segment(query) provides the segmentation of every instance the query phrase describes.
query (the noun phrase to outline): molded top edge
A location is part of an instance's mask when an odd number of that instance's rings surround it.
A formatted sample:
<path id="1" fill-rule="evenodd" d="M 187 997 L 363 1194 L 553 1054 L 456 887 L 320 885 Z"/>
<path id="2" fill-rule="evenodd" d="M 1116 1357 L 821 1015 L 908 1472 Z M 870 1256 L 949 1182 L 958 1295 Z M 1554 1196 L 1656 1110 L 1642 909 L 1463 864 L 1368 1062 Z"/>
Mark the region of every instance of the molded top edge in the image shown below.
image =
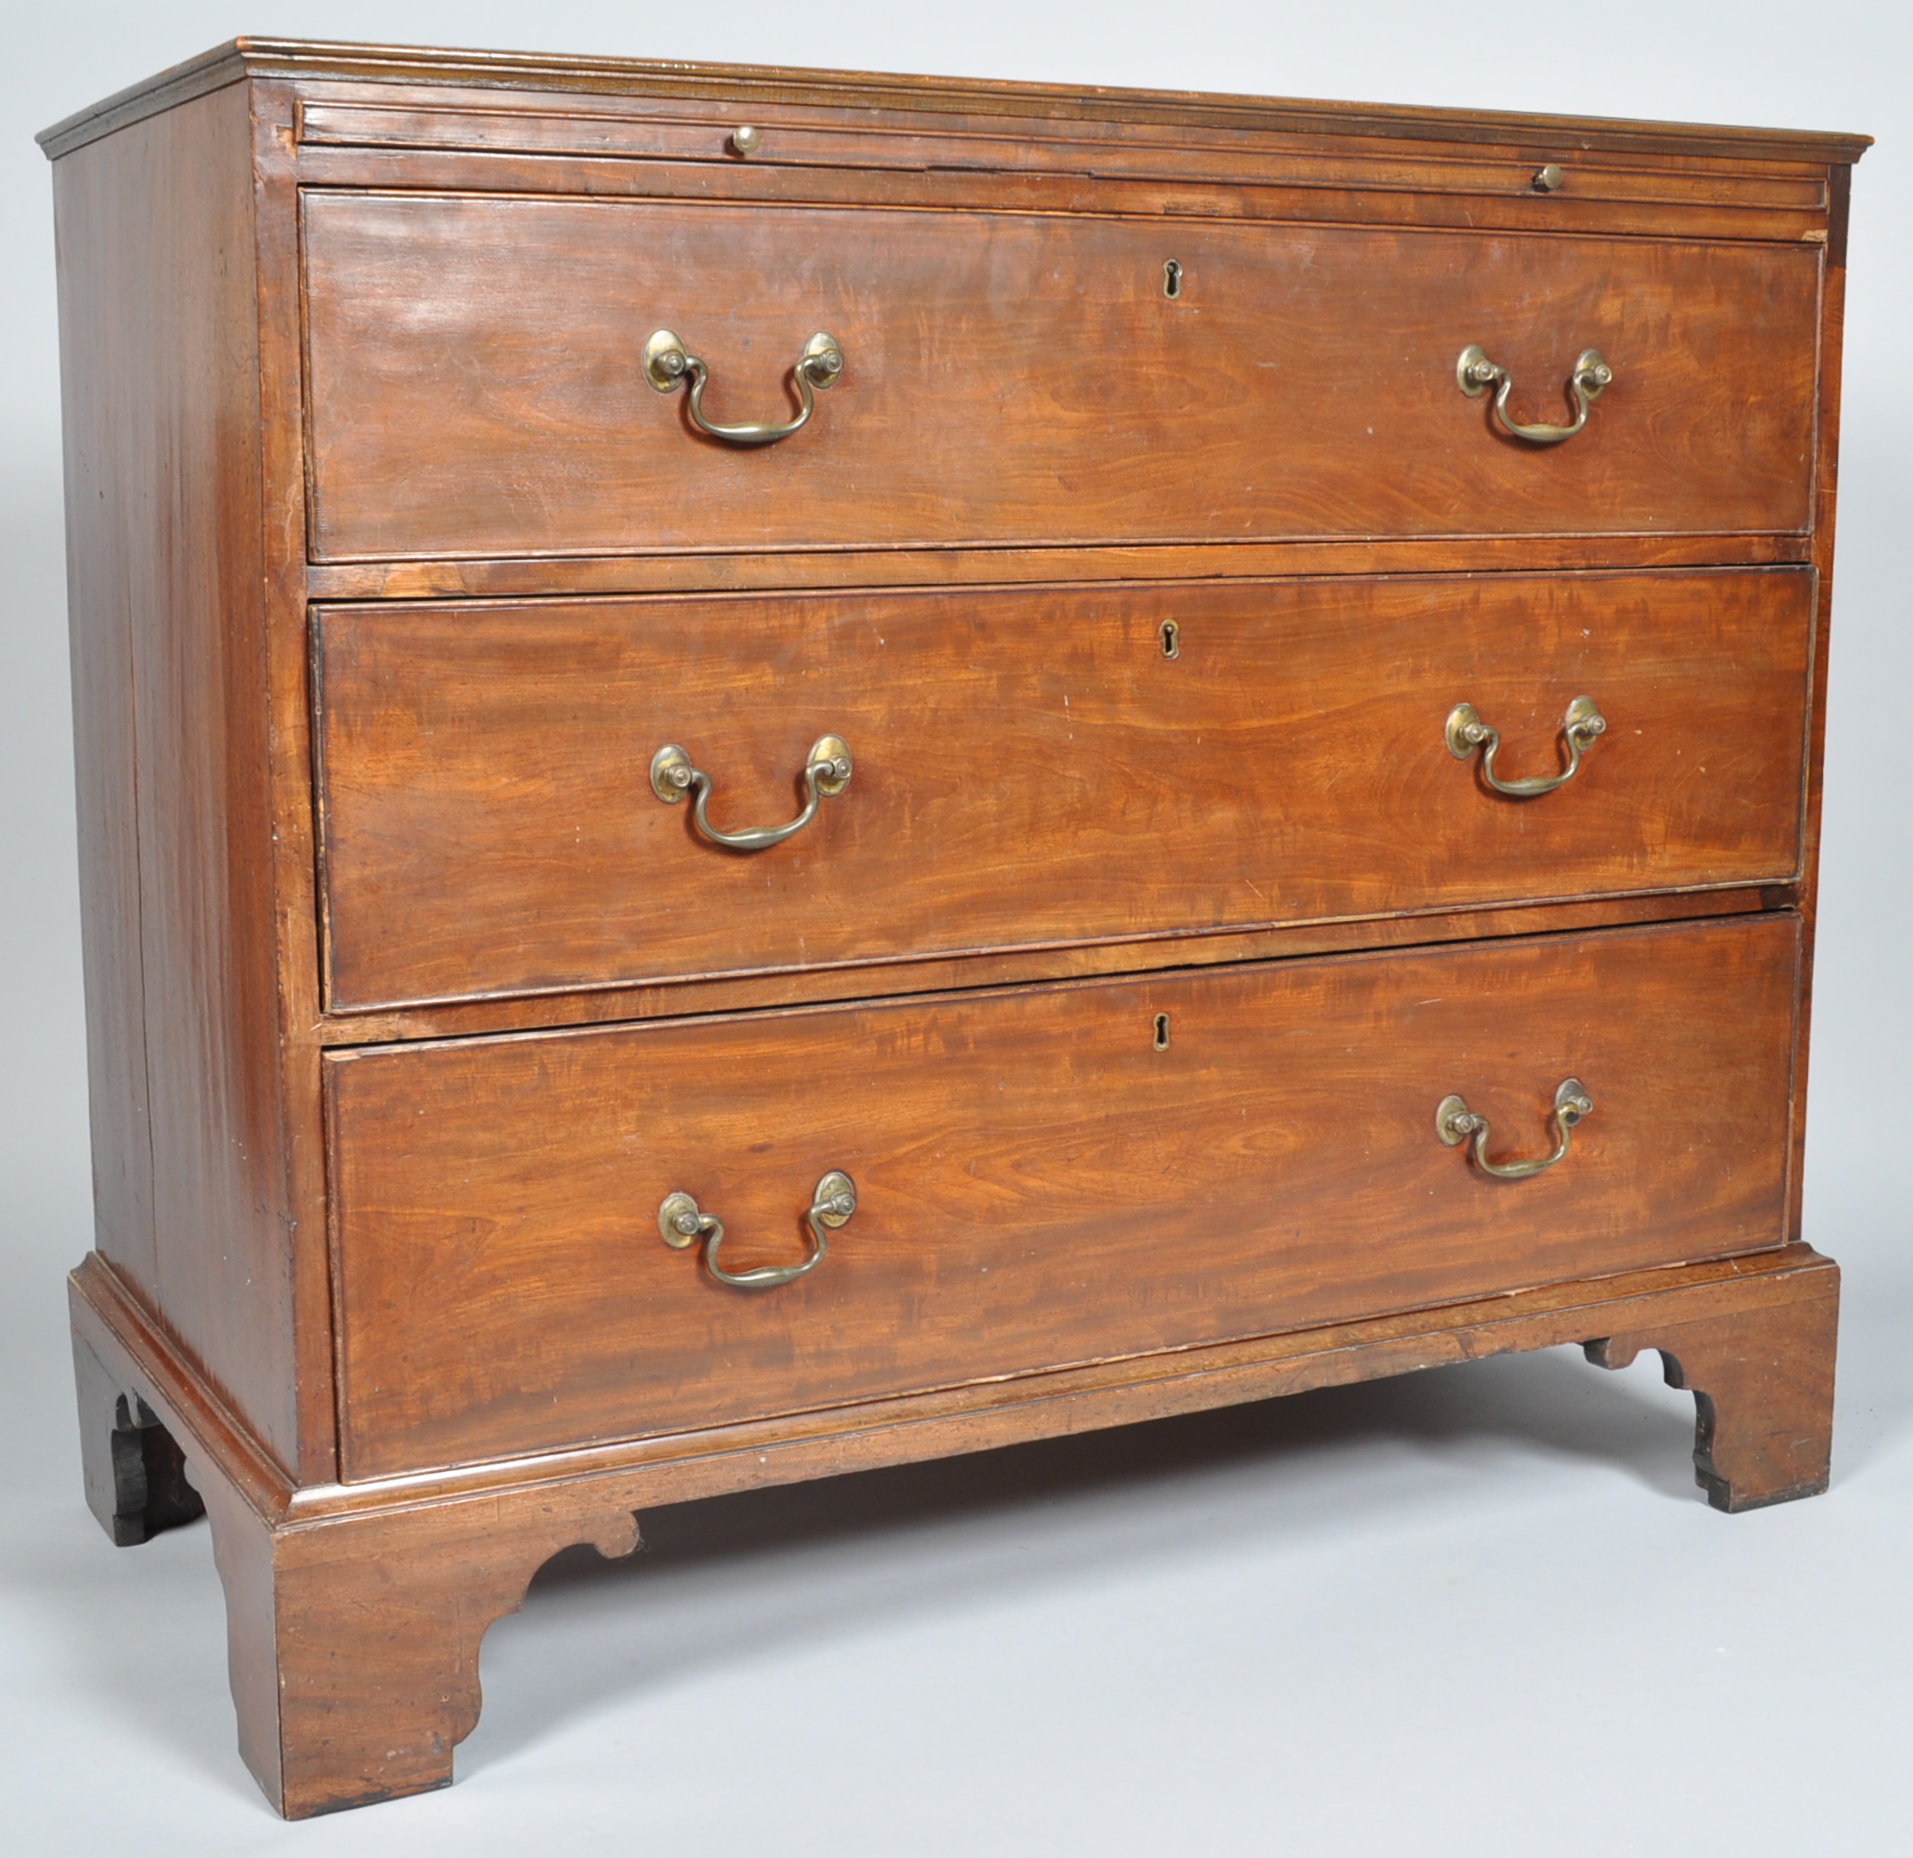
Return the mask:
<path id="1" fill-rule="evenodd" d="M 37 137 L 51 160 L 153 114 L 247 77 L 327 77 L 371 82 L 452 84 L 870 108 L 1086 121 L 1145 120 L 1248 131 L 1541 144 L 1564 152 L 1595 149 L 1753 160 L 1852 163 L 1873 138 L 1846 134 L 1114 88 L 615 58 L 393 47 L 241 37 L 72 114 Z"/>

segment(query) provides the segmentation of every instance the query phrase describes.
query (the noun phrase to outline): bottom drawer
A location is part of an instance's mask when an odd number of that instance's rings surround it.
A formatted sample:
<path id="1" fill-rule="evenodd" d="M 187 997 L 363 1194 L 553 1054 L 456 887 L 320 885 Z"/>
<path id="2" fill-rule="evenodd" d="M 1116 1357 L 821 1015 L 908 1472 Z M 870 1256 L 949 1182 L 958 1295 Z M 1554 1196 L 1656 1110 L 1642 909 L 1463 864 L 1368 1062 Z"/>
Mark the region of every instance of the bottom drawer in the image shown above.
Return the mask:
<path id="1" fill-rule="evenodd" d="M 1773 1245 L 1783 1238 L 1798 937 L 1790 914 L 968 994 L 355 1051 L 326 1059 L 345 1471 L 356 1478 L 718 1423 L 1350 1318 Z M 732 1289 L 660 1236 L 659 1205 L 677 1191 L 725 1223 L 719 1266 L 737 1273 L 806 1257 L 813 1189 L 831 1169 L 851 1177 L 857 1204 L 816 1269 L 776 1288 Z M 1497 1179 L 1437 1134 L 1437 1106 L 1454 1093 L 1491 1122 L 1490 1162 L 1550 1154 L 1557 1087 L 1573 1076 L 1594 1105 L 1559 1164 L 1524 1179 Z"/>

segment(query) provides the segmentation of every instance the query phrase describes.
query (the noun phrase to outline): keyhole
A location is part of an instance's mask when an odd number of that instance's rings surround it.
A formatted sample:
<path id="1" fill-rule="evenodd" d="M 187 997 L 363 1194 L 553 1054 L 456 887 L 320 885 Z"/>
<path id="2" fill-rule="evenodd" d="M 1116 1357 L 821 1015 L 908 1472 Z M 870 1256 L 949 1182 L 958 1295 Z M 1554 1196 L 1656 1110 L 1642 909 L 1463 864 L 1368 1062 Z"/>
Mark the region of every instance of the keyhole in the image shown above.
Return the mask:
<path id="1" fill-rule="evenodd" d="M 1165 1013 L 1159 1013 L 1154 1017 L 1153 1036 L 1154 1049 L 1158 1051 L 1166 1050 L 1169 1042 L 1169 1016 Z"/>
<path id="2" fill-rule="evenodd" d="M 1183 271 L 1179 261 L 1171 259 L 1164 263 L 1163 290 L 1165 297 L 1173 300 L 1180 296 Z"/>
<path id="3" fill-rule="evenodd" d="M 1162 655 L 1167 659 L 1176 659 L 1179 655 L 1179 626 L 1177 621 L 1169 620 L 1162 623 L 1160 630 Z"/>

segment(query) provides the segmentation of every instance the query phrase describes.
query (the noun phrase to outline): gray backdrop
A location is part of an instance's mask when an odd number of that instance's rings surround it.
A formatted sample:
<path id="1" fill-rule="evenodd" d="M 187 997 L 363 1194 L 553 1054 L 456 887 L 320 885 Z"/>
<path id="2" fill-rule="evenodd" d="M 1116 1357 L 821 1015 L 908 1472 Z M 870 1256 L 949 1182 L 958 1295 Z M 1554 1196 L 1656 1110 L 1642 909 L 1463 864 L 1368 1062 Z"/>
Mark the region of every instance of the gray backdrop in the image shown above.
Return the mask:
<path id="1" fill-rule="evenodd" d="M 21 1853 L 556 1852 L 593 1837 L 684 1854 L 1507 1852 L 1905 1850 L 1913 1810 L 1906 1528 L 1913 1517 L 1913 1400 L 1904 1227 L 1908 710 L 1909 310 L 1913 308 L 1913 37 L 1904 0 L 1620 0 L 1584 9 L 1484 0 L 1462 9 L 1373 0 L 1303 10 L 1218 0 L 1163 6 L 979 0 L 959 9 L 737 0 L 675 15 L 579 0 L 532 5 L 290 0 L 252 17 L 200 1 L 8 4 L 0 47 L 0 200 L 10 277 L 0 301 L 0 1210 L 0 1384 L 8 1469 L 0 1529 L 0 1816 Z M 271 1819 L 234 1753 L 219 1596 L 204 1526 L 116 1553 L 81 1507 L 60 1285 L 90 1234 L 63 593 L 52 238 L 48 178 L 30 134 L 75 108 L 242 30 L 322 37 L 797 64 L 1864 130 L 1882 138 L 1855 178 L 1807 1233 L 1848 1271 L 1834 1491 L 1825 1499 L 1734 1519 L 1708 1512 L 1688 1479 L 1689 1398 L 1661 1389 L 1649 1363 L 1606 1377 L 1559 1351 L 1080 1441 L 687 1508 L 646 1519 L 652 1552 L 618 1567 L 567 1557 L 485 1644 L 486 1711 L 451 1792 L 291 1829 Z"/>

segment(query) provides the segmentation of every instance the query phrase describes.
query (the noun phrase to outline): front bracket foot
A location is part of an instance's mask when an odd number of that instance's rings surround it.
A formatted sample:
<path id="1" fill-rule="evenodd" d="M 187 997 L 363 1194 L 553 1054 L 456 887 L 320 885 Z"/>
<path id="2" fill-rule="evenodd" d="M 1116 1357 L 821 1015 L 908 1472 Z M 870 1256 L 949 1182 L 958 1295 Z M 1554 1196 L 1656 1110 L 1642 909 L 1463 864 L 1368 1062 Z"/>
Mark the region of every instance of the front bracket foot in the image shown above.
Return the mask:
<path id="1" fill-rule="evenodd" d="M 1818 1494 L 1828 1489 L 1840 1275 L 1832 1262 L 1817 1258 L 1800 1270 L 1766 1280 L 1771 1292 L 1754 1305 L 1682 1324 L 1651 1327 L 1588 1341 L 1584 1352 L 1593 1364 L 1613 1369 L 1629 1366 L 1645 1347 L 1660 1351 L 1667 1385 L 1694 1392 L 1696 1403 L 1695 1477 L 1712 1507 L 1733 1513 Z"/>

